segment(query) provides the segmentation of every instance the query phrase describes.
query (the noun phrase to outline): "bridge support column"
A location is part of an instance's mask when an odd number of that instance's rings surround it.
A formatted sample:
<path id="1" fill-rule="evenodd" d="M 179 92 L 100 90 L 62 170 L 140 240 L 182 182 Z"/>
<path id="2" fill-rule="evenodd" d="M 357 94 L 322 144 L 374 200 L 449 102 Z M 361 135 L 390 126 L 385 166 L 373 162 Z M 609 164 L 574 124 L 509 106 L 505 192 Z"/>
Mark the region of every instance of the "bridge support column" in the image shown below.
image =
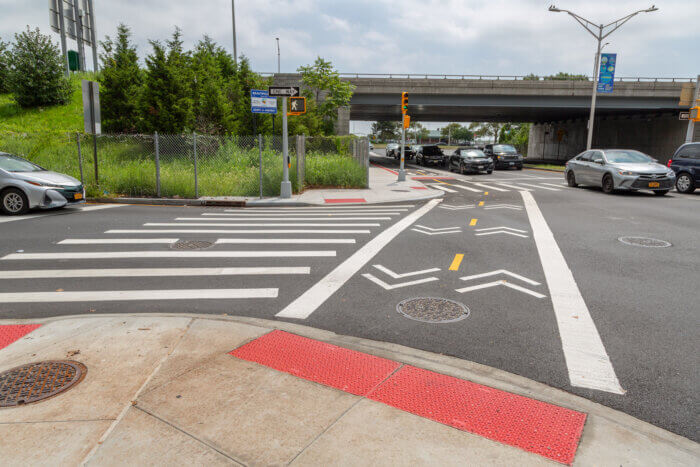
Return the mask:
<path id="1" fill-rule="evenodd" d="M 350 135 L 350 106 L 338 107 L 338 114 L 337 119 L 335 125 L 335 131 L 336 135 Z"/>

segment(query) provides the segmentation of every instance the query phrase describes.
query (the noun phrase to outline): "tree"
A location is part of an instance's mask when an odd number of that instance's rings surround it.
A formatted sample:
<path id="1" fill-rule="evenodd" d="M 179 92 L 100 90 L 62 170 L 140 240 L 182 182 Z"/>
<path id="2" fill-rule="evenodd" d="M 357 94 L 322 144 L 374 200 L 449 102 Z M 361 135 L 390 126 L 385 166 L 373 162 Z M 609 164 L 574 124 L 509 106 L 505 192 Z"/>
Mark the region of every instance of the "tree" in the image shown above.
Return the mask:
<path id="1" fill-rule="evenodd" d="M 9 92 L 9 88 L 8 83 L 10 68 L 9 69 L 10 61 L 10 53 L 8 49 L 8 44 L 4 42 L 0 38 L 0 93 L 5 93 Z"/>
<path id="2" fill-rule="evenodd" d="M 527 81 L 533 80 L 531 81 L 536 81 L 540 80 L 540 77 L 537 75 L 531 73 L 523 77 L 523 80 L 529 80 Z"/>
<path id="3" fill-rule="evenodd" d="M 413 121 L 409 124 L 409 128 L 407 131 L 407 137 L 409 136 L 419 142 L 428 137 L 430 133 L 428 129 L 418 122 Z"/>
<path id="4" fill-rule="evenodd" d="M 9 68 L 8 85 L 9 91 L 13 93 L 15 101 L 22 107 L 63 104 L 69 100 L 73 90 L 64 74 L 65 70 L 62 55 L 57 45 L 52 42 L 50 37 L 40 33 L 39 29 L 31 30 L 28 26 L 26 31 L 15 35 L 15 43 L 9 58 Z"/>
<path id="5" fill-rule="evenodd" d="M 529 123 L 505 123 L 499 133 L 499 137 L 498 142 L 501 143 L 514 145 L 522 150 L 526 150 L 528 143 L 531 124 Z"/>
<path id="6" fill-rule="evenodd" d="M 451 140 L 447 142 L 458 141 L 469 141 L 473 139 L 474 135 L 469 129 L 457 123 L 450 123 L 441 129 L 441 133 L 442 137 Z"/>
<path id="7" fill-rule="evenodd" d="M 176 28 L 171 38 L 167 43 L 167 49 L 158 41 L 150 41 L 153 51 L 146 59 L 146 67 L 145 83 L 141 96 L 140 103 L 141 111 L 140 130 L 145 132 L 160 131 L 168 133 L 181 133 L 194 127 L 193 98 L 192 100 L 190 59 L 189 54 L 183 51 L 180 28 Z"/>
<path id="8" fill-rule="evenodd" d="M 105 130 L 115 132 L 132 132 L 136 130 L 139 117 L 138 101 L 142 83 L 142 73 L 139 67 L 136 47 L 130 43 L 131 31 L 125 24 L 120 24 L 117 28 L 117 36 L 114 41 L 108 36 L 100 43 L 103 49 L 101 56 L 102 66 L 102 71 L 99 77 L 101 87 L 100 94 L 102 121 Z"/>
<path id="9" fill-rule="evenodd" d="M 332 134 L 335 121 L 337 120 L 337 112 L 338 108 L 349 104 L 355 87 L 347 81 L 342 81 L 338 73 L 330 62 L 318 57 L 313 65 L 301 66 L 297 70 L 302 76 L 302 81 L 309 91 L 306 95 L 307 99 L 312 98 L 315 104 L 314 110 L 323 120 L 323 130 L 325 134 Z"/>
<path id="10" fill-rule="evenodd" d="M 543 77 L 546 80 L 563 80 L 584 81 L 588 81 L 588 77 L 585 75 L 567 73 L 563 72 L 556 73 L 558 74 Z"/>
<path id="11" fill-rule="evenodd" d="M 207 35 L 198 43 L 192 56 L 192 66 L 193 80 L 192 84 L 193 108 L 195 122 L 194 130 L 202 133 L 219 134 L 233 132 L 235 125 L 232 100 L 226 95 L 227 85 L 235 74 L 235 66 L 232 74 L 227 78 L 224 70 L 229 64 L 226 59 L 228 55 L 210 39 Z"/>
<path id="12" fill-rule="evenodd" d="M 400 123 L 391 121 L 378 121 L 373 123 L 371 128 L 371 132 L 377 140 L 381 141 L 385 141 L 397 139 L 400 132 Z"/>
<path id="13" fill-rule="evenodd" d="M 493 135 L 494 143 L 497 141 L 500 125 L 498 122 L 474 122 L 469 125 L 469 130 L 473 131 L 474 136 L 478 137 L 482 137 L 489 136 Z"/>

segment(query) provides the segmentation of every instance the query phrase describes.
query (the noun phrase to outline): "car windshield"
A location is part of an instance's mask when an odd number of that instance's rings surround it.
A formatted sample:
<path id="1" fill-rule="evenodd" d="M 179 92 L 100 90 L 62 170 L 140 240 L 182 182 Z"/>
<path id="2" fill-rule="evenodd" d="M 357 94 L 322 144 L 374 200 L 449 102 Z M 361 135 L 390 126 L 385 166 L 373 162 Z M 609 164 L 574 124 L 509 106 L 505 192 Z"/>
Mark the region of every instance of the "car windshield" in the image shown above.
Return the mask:
<path id="1" fill-rule="evenodd" d="M 508 145 L 494 145 L 493 147 L 493 151 L 495 152 L 502 153 L 506 153 L 513 154 L 517 153 L 516 149 L 512 146 Z"/>
<path id="2" fill-rule="evenodd" d="M 18 157 L 7 154 L 0 154 L 0 169 L 10 172 L 29 172 L 46 171 L 43 168 L 30 162 Z"/>
<path id="3" fill-rule="evenodd" d="M 653 159 L 646 155 L 638 151 L 630 150 L 612 150 L 610 151 L 606 151 L 605 154 L 608 161 L 612 163 L 648 163 L 653 161 Z"/>
<path id="4" fill-rule="evenodd" d="M 440 154 L 440 149 L 436 146 L 424 146 L 422 149 L 423 154 L 428 155 Z"/>
<path id="5" fill-rule="evenodd" d="M 484 153 L 480 150 L 463 150 L 462 152 L 461 150 L 461 155 L 470 158 L 481 158 L 486 157 Z"/>

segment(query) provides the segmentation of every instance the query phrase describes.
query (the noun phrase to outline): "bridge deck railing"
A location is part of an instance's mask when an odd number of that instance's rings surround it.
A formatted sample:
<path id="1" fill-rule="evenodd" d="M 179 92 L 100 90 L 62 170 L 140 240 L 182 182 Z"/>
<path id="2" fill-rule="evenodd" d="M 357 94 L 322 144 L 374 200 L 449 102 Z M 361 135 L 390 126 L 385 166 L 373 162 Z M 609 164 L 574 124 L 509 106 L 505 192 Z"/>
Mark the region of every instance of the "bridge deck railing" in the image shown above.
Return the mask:
<path id="1" fill-rule="evenodd" d="M 473 80 L 509 80 L 538 81 L 566 81 L 562 79 L 522 75 L 477 75 L 465 74 L 461 75 L 455 74 L 415 74 L 411 73 L 407 74 L 391 73 L 339 73 L 340 78 L 364 78 L 403 79 L 450 79 Z M 678 82 L 695 82 L 697 78 L 665 77 L 615 77 L 615 82 L 669 82 L 673 83 Z M 277 73 L 264 72 L 259 74 L 266 77 L 275 75 Z M 592 77 L 586 76 L 585 80 L 592 81 Z M 583 77 L 576 80 L 584 80 Z"/>

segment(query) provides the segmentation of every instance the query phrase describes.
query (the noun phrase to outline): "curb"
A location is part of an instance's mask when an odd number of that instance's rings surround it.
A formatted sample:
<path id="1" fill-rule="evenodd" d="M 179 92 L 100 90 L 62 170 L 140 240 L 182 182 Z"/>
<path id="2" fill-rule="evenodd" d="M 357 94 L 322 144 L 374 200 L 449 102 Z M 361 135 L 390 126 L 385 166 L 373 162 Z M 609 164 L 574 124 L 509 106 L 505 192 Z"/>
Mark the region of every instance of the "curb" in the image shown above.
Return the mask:
<path id="1" fill-rule="evenodd" d="M 678 449 L 696 455 L 700 455 L 699 445 L 691 440 L 638 419 L 633 416 L 551 386 L 495 368 L 458 358 L 415 349 L 397 344 L 349 336 L 290 322 L 249 317 L 187 313 L 125 313 L 120 314 L 72 315 L 32 319 L 0 319 L 0 324 L 45 324 L 62 320 L 136 317 L 163 318 L 185 318 L 239 323 L 272 330 L 276 329 L 384 358 L 473 382 L 533 399 L 586 413 L 590 416 L 599 417 L 631 431 L 673 446 Z"/>
<path id="2" fill-rule="evenodd" d="M 550 172 L 556 173 L 560 173 L 561 174 L 565 172 L 564 169 L 560 170 L 550 169 L 535 167 L 528 166 L 524 166 L 524 168 L 526 168 L 530 170 L 534 170 Z"/>

